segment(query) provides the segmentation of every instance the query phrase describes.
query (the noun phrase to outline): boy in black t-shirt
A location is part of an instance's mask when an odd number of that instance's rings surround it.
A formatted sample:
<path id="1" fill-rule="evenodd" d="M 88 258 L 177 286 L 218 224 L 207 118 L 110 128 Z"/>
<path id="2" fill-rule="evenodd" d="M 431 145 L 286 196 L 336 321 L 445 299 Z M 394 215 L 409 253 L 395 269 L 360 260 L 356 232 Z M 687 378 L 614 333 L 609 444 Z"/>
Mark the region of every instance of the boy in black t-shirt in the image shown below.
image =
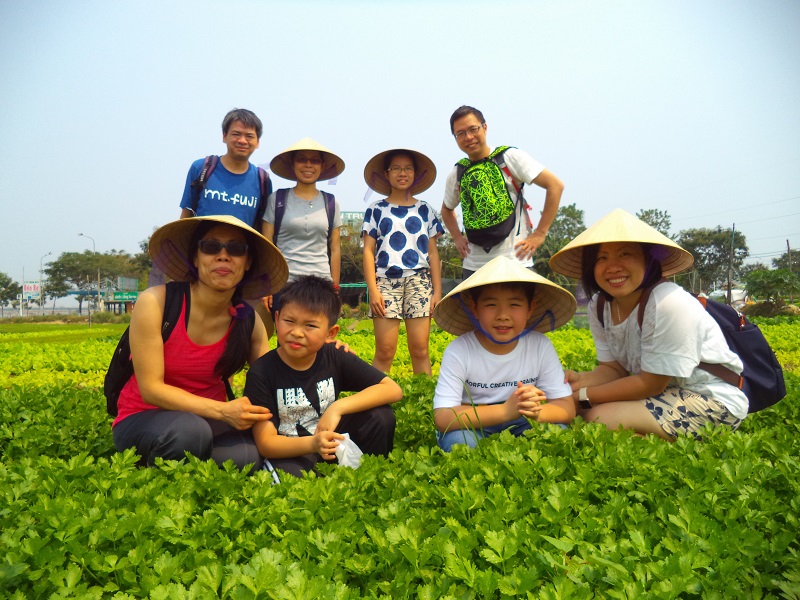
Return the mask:
<path id="1" fill-rule="evenodd" d="M 341 303 L 331 281 L 315 276 L 302 276 L 284 288 L 275 323 L 279 346 L 254 362 L 248 372 L 244 393 L 252 403 L 270 408 L 272 420 L 258 423 L 252 430 L 259 452 L 276 468 L 299 477 L 321 460 L 334 460 L 336 448 L 346 432 L 365 454 L 386 455 L 392 450 L 395 422 L 393 411 L 388 405 L 403 398 L 401 388 L 382 372 L 350 353 L 329 343 L 337 334 Z M 348 397 L 337 399 L 341 391 L 356 391 Z"/>

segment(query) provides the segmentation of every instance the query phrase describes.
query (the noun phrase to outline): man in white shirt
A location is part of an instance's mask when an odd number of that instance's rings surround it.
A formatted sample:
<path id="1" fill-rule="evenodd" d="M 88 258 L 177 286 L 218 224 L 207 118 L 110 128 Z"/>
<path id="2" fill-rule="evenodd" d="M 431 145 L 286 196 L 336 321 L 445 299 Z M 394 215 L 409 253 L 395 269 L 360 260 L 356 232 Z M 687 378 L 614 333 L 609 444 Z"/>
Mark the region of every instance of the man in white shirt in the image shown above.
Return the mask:
<path id="1" fill-rule="evenodd" d="M 505 164 L 504 175 L 510 196 L 515 200 L 523 184 L 535 184 L 545 190 L 545 203 L 538 223 L 534 229 L 527 212 L 527 205 L 516 206 L 517 220 L 506 239 L 487 249 L 483 246 L 470 242 L 459 229 L 455 209 L 462 201 L 458 171 L 458 167 L 454 167 L 447 178 L 442 212 L 442 219 L 463 259 L 462 277 L 466 278 L 494 258 L 502 255 L 519 260 L 523 266 L 533 267 L 532 257 L 544 240 L 557 212 L 564 186 L 560 179 L 523 151 L 510 147 L 501 155 Z M 478 163 L 492 154 L 492 149 L 486 142 L 487 125 L 481 111 L 471 106 L 460 106 L 450 118 L 451 130 L 459 147 L 467 156 L 471 164 Z"/>

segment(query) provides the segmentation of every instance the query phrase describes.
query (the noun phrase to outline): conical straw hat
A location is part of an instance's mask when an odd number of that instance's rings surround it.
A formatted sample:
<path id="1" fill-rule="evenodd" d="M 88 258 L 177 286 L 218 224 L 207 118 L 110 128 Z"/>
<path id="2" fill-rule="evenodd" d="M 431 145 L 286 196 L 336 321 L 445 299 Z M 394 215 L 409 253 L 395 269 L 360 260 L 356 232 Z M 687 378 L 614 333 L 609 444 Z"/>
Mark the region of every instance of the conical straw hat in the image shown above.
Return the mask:
<path id="1" fill-rule="evenodd" d="M 270 169 L 277 175 L 286 180 L 296 181 L 293 162 L 293 152 L 302 150 L 317 151 L 321 153 L 323 163 L 320 176 L 317 181 L 322 181 L 334 178 L 341 174 L 345 168 L 345 164 L 343 160 L 318 142 L 308 137 L 306 137 L 295 143 L 274 157 L 270 163 Z"/>
<path id="2" fill-rule="evenodd" d="M 568 322 L 576 312 L 577 302 L 570 292 L 521 265 L 518 261 L 501 256 L 493 259 L 456 287 L 435 307 L 433 317 L 439 327 L 455 335 L 461 335 L 474 329 L 474 325 L 465 312 L 465 306 L 469 304 L 460 297 L 461 293 L 480 286 L 508 282 L 528 282 L 536 284 L 534 293 L 535 309 L 527 325 L 539 322 L 534 329 L 541 332 L 548 332 Z M 552 315 L 552 319 L 546 314 L 549 310 Z"/>
<path id="3" fill-rule="evenodd" d="M 377 193 L 388 196 L 392 189 L 385 171 L 384 161 L 387 155 L 394 152 L 407 154 L 413 156 L 416 167 L 414 178 L 414 182 L 407 192 L 411 195 L 420 194 L 432 186 L 436 178 L 436 168 L 433 162 L 426 156 L 420 152 L 405 148 L 397 148 L 384 151 L 376 155 L 367 162 L 364 171 L 364 177 L 368 186 Z"/>
<path id="4" fill-rule="evenodd" d="M 248 243 L 252 246 L 250 250 L 255 262 L 245 275 L 242 287 L 243 298 L 259 298 L 276 292 L 284 286 L 288 277 L 288 266 L 280 251 L 257 231 L 235 217 L 226 214 L 181 219 L 165 224 L 152 234 L 149 244 L 149 253 L 155 266 L 174 281 L 190 281 L 196 278 L 193 262 L 194 249 L 190 248 L 197 227 L 204 221 L 211 221 L 239 228 L 249 233 Z"/>
<path id="5" fill-rule="evenodd" d="M 633 215 L 621 209 L 615 209 L 576 237 L 561 250 L 550 258 L 549 264 L 553 271 L 580 280 L 582 273 L 582 255 L 584 246 L 613 242 L 638 242 L 662 246 L 665 251 L 665 257 L 660 260 L 663 276 L 670 276 L 690 268 L 694 261 L 693 256 L 669 238 Z"/>

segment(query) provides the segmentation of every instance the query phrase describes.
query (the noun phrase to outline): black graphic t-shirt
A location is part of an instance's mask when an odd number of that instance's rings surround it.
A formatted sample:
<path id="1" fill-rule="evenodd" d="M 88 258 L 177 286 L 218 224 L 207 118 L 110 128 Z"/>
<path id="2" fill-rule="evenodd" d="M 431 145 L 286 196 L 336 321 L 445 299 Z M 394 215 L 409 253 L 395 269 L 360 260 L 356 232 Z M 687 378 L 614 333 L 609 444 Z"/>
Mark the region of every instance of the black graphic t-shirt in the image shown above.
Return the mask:
<path id="1" fill-rule="evenodd" d="M 341 392 L 356 392 L 381 382 L 387 375 L 358 358 L 355 354 L 336 349 L 334 344 L 326 343 L 320 350 L 312 367 L 305 371 L 298 371 L 288 366 L 279 356 L 277 350 L 270 351 L 252 364 L 248 372 L 244 392 L 253 404 L 267 407 L 273 414 L 272 421 L 280 434 L 287 436 L 302 436 L 313 435 L 321 415 L 338 397 Z"/>

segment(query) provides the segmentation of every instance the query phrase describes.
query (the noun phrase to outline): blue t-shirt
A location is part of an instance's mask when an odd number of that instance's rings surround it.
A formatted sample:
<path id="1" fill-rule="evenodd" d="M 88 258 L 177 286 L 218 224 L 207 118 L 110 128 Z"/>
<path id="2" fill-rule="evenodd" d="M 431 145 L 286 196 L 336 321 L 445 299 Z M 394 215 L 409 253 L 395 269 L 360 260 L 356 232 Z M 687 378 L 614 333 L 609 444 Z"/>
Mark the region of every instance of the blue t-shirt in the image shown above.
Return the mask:
<path id="1" fill-rule="evenodd" d="M 204 189 L 200 191 L 200 195 L 196 209 L 193 209 L 193 191 L 190 184 L 199 177 L 203 167 L 205 159 L 201 158 L 192 163 L 188 173 L 180 207 L 185 209 L 194 210 L 196 216 L 225 215 L 233 216 L 252 226 L 255 222 L 260 195 L 260 184 L 257 166 L 250 163 L 247 172 L 240 174 L 233 174 L 225 168 L 220 160 L 209 177 Z M 261 230 L 260 222 L 256 229 Z"/>
<path id="2" fill-rule="evenodd" d="M 416 271 L 430 267 L 428 254 L 429 240 L 443 234 L 444 230 L 433 209 L 424 201 L 418 201 L 409 207 L 392 204 L 383 199 L 370 205 L 366 211 L 361 235 L 368 235 L 376 240 L 375 260 L 377 276 L 395 279 L 407 276 Z"/>

